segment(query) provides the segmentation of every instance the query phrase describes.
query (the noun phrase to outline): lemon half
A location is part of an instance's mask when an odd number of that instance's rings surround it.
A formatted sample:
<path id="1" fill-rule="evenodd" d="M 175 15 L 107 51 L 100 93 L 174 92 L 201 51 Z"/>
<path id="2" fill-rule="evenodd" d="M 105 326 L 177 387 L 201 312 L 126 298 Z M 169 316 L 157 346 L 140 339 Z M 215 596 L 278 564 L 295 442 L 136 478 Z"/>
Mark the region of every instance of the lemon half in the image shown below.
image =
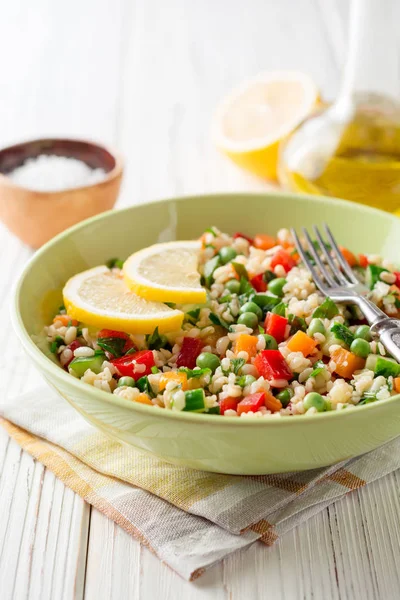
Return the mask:
<path id="1" fill-rule="evenodd" d="M 309 115 L 318 104 L 319 96 L 317 87 L 308 75 L 294 71 L 277 71 L 259 75 L 245 82 L 231 93 L 220 105 L 214 117 L 212 135 L 217 147 L 237 164 L 259 176 L 275 180 L 277 176 L 278 149 L 280 141 L 298 126 L 301 121 Z"/>
<path id="2" fill-rule="evenodd" d="M 141 250 L 131 255 L 124 263 L 123 271 L 126 284 L 131 290 L 143 298 L 154 301 L 163 302 L 172 302 L 181 304 L 192 303 L 205 303 L 207 299 L 206 290 L 201 286 L 198 268 L 198 257 L 201 246 L 200 241 L 175 241 L 166 243 L 157 244 Z"/>
<path id="3" fill-rule="evenodd" d="M 100 266 L 75 275 L 67 282 L 63 290 L 64 303 L 68 316 L 98 328 L 107 328 L 125 332 L 143 334 L 152 333 L 156 327 L 163 333 L 178 330 L 182 324 L 184 315 L 180 310 L 174 310 L 162 303 L 152 302 L 138 296 L 127 287 L 122 277 L 110 270 L 105 266 Z"/>

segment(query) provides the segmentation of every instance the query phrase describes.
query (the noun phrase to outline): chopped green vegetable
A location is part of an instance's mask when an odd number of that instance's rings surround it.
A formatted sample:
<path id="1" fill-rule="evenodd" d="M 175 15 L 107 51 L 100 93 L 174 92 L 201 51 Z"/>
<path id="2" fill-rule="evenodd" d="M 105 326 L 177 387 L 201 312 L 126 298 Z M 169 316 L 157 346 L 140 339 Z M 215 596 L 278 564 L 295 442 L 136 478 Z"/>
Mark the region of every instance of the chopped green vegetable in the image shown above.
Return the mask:
<path id="1" fill-rule="evenodd" d="M 238 359 L 231 359 L 231 363 L 232 369 L 235 375 L 238 375 L 239 370 L 243 367 L 246 363 L 245 359 L 241 358 L 236 358 Z"/>
<path id="2" fill-rule="evenodd" d="M 367 391 L 363 394 L 361 401 L 357 404 L 359 405 L 363 405 L 377 401 L 377 398 L 375 392 Z"/>
<path id="3" fill-rule="evenodd" d="M 51 353 L 55 354 L 57 351 L 58 347 L 56 341 L 52 341 L 50 345 L 50 349 Z"/>
<path id="4" fill-rule="evenodd" d="M 151 335 L 147 335 L 146 337 L 146 341 L 148 346 L 148 349 L 153 350 L 160 350 L 161 348 L 165 348 L 169 345 L 167 337 L 164 335 L 160 335 L 157 326 L 154 331 Z"/>
<path id="5" fill-rule="evenodd" d="M 378 357 L 378 355 L 374 354 L 370 354 L 367 358 L 365 366 L 366 369 L 373 371 L 375 370 L 376 364 Z"/>
<path id="6" fill-rule="evenodd" d="M 278 297 L 269 295 L 257 294 L 252 297 L 252 301 L 256 304 L 266 312 L 271 311 L 273 308 L 281 303 L 281 301 Z"/>
<path id="7" fill-rule="evenodd" d="M 238 377 L 236 381 L 236 384 L 242 387 L 245 387 L 252 384 L 252 383 L 256 381 L 256 379 L 254 376 L 250 375 L 243 375 L 239 377 Z"/>
<path id="8" fill-rule="evenodd" d="M 213 274 L 216 269 L 222 264 L 221 261 L 220 256 L 216 255 L 205 263 L 204 267 L 203 276 L 204 274 L 205 285 L 209 288 L 213 282 Z"/>
<path id="9" fill-rule="evenodd" d="M 313 314 L 313 318 L 326 318 L 331 319 L 339 314 L 339 310 L 336 304 L 327 296 L 320 306 L 315 310 Z"/>
<path id="10" fill-rule="evenodd" d="M 211 233 L 215 238 L 217 235 L 217 234 L 214 229 L 215 228 L 211 227 L 206 229 L 205 229 L 204 233 Z"/>
<path id="11" fill-rule="evenodd" d="M 161 371 L 157 368 L 159 367 L 154 366 L 152 367 L 151 368 L 151 372 L 152 374 L 156 374 L 160 372 Z"/>
<path id="12" fill-rule="evenodd" d="M 326 410 L 326 405 L 325 400 L 321 394 L 314 392 L 309 392 L 305 397 L 303 403 L 304 408 L 307 410 L 313 407 L 318 411 L 316 412 L 322 412 Z"/>
<path id="13" fill-rule="evenodd" d="M 290 330 L 290 335 L 294 335 L 297 331 L 302 330 L 300 331 L 306 332 L 307 328 L 307 325 L 305 319 L 292 314 L 288 314 L 288 320 L 291 327 Z"/>
<path id="14" fill-rule="evenodd" d="M 122 269 L 123 267 L 124 261 L 121 260 L 117 258 L 113 258 L 108 261 L 107 260 L 106 266 L 110 269 L 117 268 Z"/>
<path id="15" fill-rule="evenodd" d="M 230 325 L 224 320 L 220 317 L 214 313 L 210 313 L 209 318 L 211 322 L 215 325 L 221 326 L 222 327 L 226 329 L 229 329 Z"/>
<path id="16" fill-rule="evenodd" d="M 200 314 L 200 308 L 196 308 L 187 312 L 186 315 L 192 323 L 196 323 L 199 318 Z"/>
<path id="17" fill-rule="evenodd" d="M 59 306 L 58 311 L 60 313 L 65 312 L 66 310 L 64 305 L 63 304 Z"/>
<path id="18" fill-rule="evenodd" d="M 254 289 L 251 285 L 249 281 L 244 277 L 241 277 L 240 282 L 239 294 L 248 295 L 254 293 Z"/>
<path id="19" fill-rule="evenodd" d="M 263 333 L 262 336 L 263 335 L 266 344 L 265 349 L 278 349 L 278 344 L 276 340 L 272 335 Z"/>
<path id="20" fill-rule="evenodd" d="M 81 378 L 88 369 L 92 371 L 96 374 L 101 372 L 103 362 L 106 360 L 106 355 L 102 352 L 90 357 L 78 357 L 73 359 L 69 365 L 69 369 L 80 378 Z"/>
<path id="21" fill-rule="evenodd" d="M 323 372 L 325 369 L 326 368 L 324 363 L 322 362 L 324 361 L 317 361 L 314 365 L 313 371 L 310 374 L 308 378 L 313 377 L 315 377 Z"/>
<path id="22" fill-rule="evenodd" d="M 280 303 L 273 307 L 271 310 L 272 313 L 277 314 L 281 316 L 285 317 L 287 305 L 285 303 L 281 302 Z"/>
<path id="23" fill-rule="evenodd" d="M 273 271 L 267 270 L 264 274 L 264 279 L 266 283 L 268 283 L 273 280 L 277 278 L 277 277 Z"/>
<path id="24" fill-rule="evenodd" d="M 240 263 L 234 262 L 231 263 L 240 279 L 243 278 L 247 279 L 248 281 L 249 277 L 247 271 L 244 265 Z"/>
<path id="25" fill-rule="evenodd" d="M 220 406 L 218 405 L 219 406 L 214 406 L 207 409 L 206 410 L 207 413 L 210 414 L 220 414 Z"/>
<path id="26" fill-rule="evenodd" d="M 56 336 L 55 340 L 51 343 L 50 348 L 50 349 L 52 353 L 56 353 L 58 349 L 60 346 L 65 344 L 65 343 L 64 339 L 60 336 Z"/>
<path id="27" fill-rule="evenodd" d="M 231 301 L 232 299 L 232 295 L 230 294 L 228 294 L 224 296 L 219 298 L 218 300 L 219 304 L 227 303 Z"/>
<path id="28" fill-rule="evenodd" d="M 182 411 L 200 412 L 204 412 L 205 408 L 205 395 L 203 389 L 199 388 L 194 390 L 189 390 L 185 392 L 185 406 Z"/>
<path id="29" fill-rule="evenodd" d="M 148 394 L 152 397 L 154 397 L 154 394 L 147 376 L 144 376 L 137 380 L 136 385 L 139 390 L 143 393 L 144 392 Z"/>
<path id="30" fill-rule="evenodd" d="M 108 352 L 112 354 L 116 358 L 123 356 L 123 350 L 126 344 L 126 338 L 106 337 L 104 338 L 98 338 L 97 343 L 103 350 Z"/>
<path id="31" fill-rule="evenodd" d="M 383 272 L 388 272 L 388 269 L 373 264 L 369 264 L 366 270 L 365 276 L 366 284 L 371 290 L 373 289 L 375 285 L 380 279 L 380 274 Z"/>
<path id="32" fill-rule="evenodd" d="M 354 341 L 354 337 L 352 333 L 346 326 L 339 323 L 335 323 L 331 328 L 330 330 L 334 335 L 337 339 L 344 341 L 346 345 L 350 347 L 353 341 Z"/>
<path id="33" fill-rule="evenodd" d="M 210 368 L 206 368 L 190 369 L 185 367 L 181 367 L 178 371 L 186 373 L 187 377 L 187 379 L 195 378 L 199 378 L 204 375 L 208 374 L 212 374 L 212 372 Z"/>
<path id="34" fill-rule="evenodd" d="M 386 378 L 390 376 L 396 377 L 400 375 L 400 366 L 397 362 L 390 358 L 385 357 L 377 356 L 376 364 L 375 365 L 374 372 L 375 376 L 383 376 Z"/>
<path id="35" fill-rule="evenodd" d="M 170 302 L 165 302 L 164 304 L 173 309 L 176 307 L 176 303 Z"/>

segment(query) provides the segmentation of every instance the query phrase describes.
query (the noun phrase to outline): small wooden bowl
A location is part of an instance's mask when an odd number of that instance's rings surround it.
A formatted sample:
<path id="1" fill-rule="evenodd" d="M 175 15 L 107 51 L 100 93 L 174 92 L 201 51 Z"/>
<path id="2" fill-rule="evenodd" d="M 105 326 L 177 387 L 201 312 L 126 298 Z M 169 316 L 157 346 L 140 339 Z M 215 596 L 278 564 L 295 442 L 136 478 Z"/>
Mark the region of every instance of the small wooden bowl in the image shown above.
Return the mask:
<path id="1" fill-rule="evenodd" d="M 39 247 L 60 232 L 85 219 L 112 208 L 117 200 L 123 172 L 122 160 L 105 147 L 91 142 L 69 139 L 39 139 L 18 144 L 0 150 L 0 218 L 8 228 L 23 241 L 34 248 Z M 12 181 L 7 175 L 27 160 L 44 154 L 70 157 L 81 160 L 93 169 L 102 168 L 107 172 L 101 181 L 78 188 L 71 188 L 59 191 L 35 191 L 20 186 Z"/>

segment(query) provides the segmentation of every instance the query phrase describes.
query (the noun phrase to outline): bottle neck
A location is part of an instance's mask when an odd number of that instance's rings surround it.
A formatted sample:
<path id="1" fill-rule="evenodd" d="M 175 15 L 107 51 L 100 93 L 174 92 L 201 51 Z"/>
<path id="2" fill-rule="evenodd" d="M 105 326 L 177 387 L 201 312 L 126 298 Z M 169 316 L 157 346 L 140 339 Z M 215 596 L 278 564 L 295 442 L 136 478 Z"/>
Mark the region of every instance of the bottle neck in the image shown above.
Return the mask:
<path id="1" fill-rule="evenodd" d="M 400 100 L 400 62 L 398 44 L 399 39 L 397 17 L 400 11 L 396 10 L 397 0 L 352 0 L 350 12 L 350 30 L 347 59 L 338 102 L 346 103 L 364 99 L 370 96 L 376 96 L 394 100 Z"/>

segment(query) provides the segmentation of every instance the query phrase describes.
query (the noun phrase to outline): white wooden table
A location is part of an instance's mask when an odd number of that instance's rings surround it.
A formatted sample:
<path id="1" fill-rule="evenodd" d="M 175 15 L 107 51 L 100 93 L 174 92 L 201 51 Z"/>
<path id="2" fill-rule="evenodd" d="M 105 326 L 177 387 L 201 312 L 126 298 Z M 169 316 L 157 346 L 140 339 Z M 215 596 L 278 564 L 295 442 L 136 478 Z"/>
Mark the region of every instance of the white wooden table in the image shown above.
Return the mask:
<path id="1" fill-rule="evenodd" d="M 347 0 L 162 0 L 71 0 L 62 3 L 52 0 L 4 0 L 0 4 L 0 145 L 41 135 L 66 135 L 92 138 L 114 145 L 127 157 L 126 177 L 119 205 L 142 202 L 149 199 L 196 192 L 267 189 L 266 185 L 244 174 L 216 154 L 209 139 L 210 116 L 218 100 L 237 82 L 262 70 L 292 68 L 310 72 L 329 98 L 336 94 L 345 47 Z M 257 544 L 247 551 L 235 554 L 192 585 L 182 580 L 122 530 L 90 507 L 0 431 L 0 596 L 1 600 L 29 598 L 34 600 L 82 598 L 93 599 L 249 599 L 391 599 L 400 598 L 399 474 L 395 474 L 352 494 L 285 537 L 271 550 Z M 0 367 L 1 397 L 15 395 L 33 385 L 36 375 L 11 331 L 8 310 L 10 284 L 31 252 L 0 226 L 1 277 L 0 282 L 2 360 Z"/>

